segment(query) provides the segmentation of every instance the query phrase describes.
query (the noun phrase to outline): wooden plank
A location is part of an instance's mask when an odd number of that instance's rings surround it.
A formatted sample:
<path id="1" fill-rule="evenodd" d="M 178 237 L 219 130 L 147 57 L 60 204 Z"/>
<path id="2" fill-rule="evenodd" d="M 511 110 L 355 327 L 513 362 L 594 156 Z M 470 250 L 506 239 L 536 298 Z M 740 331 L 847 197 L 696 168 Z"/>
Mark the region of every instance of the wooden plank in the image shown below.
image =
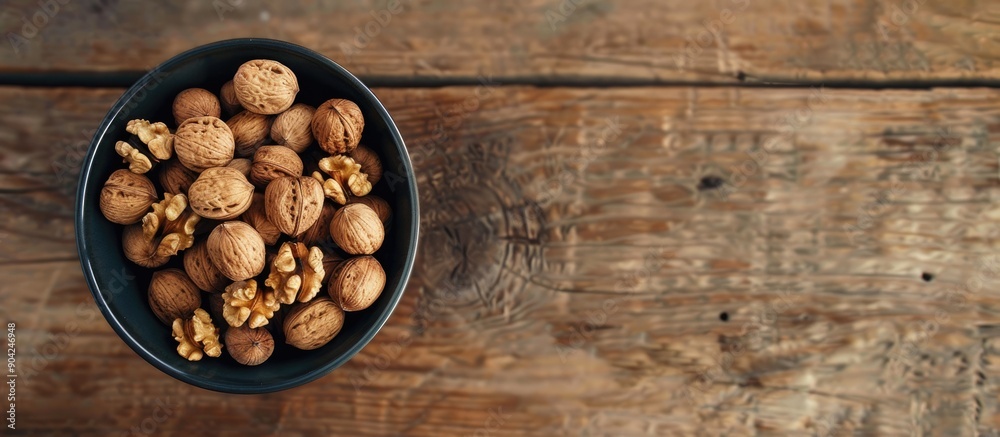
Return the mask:
<path id="1" fill-rule="evenodd" d="M 24 205 L 5 217 L 4 249 L 13 259 L 0 264 L 0 293 L 13 309 L 4 316 L 18 323 L 21 362 L 39 366 L 38 378 L 19 387 L 19 426 L 38 433 L 112 434 L 137 428 L 172 434 L 202 432 L 209 417 L 221 435 L 483 435 L 808 435 L 972 435 L 1000 428 L 996 363 L 1000 362 L 1000 297 L 994 251 L 998 236 L 1000 92 L 984 88 L 907 91 L 711 88 L 582 89 L 505 87 L 479 99 L 473 86 L 435 89 L 376 89 L 411 147 L 421 193 L 422 235 L 420 259 L 408 292 L 385 328 L 358 357 L 326 378 L 294 390 L 260 397 L 232 397 L 192 388 L 163 375 L 130 352 L 95 312 L 77 264 L 69 236 L 38 244 L 29 234 L 71 225 L 71 204 L 44 158 L 61 160 L 82 129 L 96 124 L 121 90 L 0 88 L 0 99 L 50 111 L 0 109 L 4 205 Z"/>
<path id="2" fill-rule="evenodd" d="M 996 80 L 1000 75 L 1000 49 L 994 38 L 1000 31 L 1000 9 L 990 0 L 937 1 L 915 0 L 716 0 L 709 2 L 672 2 L 637 0 L 625 3 L 608 0 L 520 0 L 493 4 L 439 0 L 370 0 L 358 2 L 321 2 L 244 0 L 137 2 L 102 0 L 65 2 L 49 20 L 35 0 L 10 0 L 0 7 L 0 25 L 9 43 L 0 48 L 0 73 L 147 70 L 183 50 L 218 40 L 249 36 L 281 39 L 313 48 L 369 79 L 384 78 L 405 81 L 425 79 L 475 81 L 479 75 L 503 81 L 563 83 L 571 81 L 715 82 L 732 83 L 742 78 L 755 81 L 951 81 L 973 79 Z M 26 21 L 38 15 L 39 28 L 34 33 Z"/>

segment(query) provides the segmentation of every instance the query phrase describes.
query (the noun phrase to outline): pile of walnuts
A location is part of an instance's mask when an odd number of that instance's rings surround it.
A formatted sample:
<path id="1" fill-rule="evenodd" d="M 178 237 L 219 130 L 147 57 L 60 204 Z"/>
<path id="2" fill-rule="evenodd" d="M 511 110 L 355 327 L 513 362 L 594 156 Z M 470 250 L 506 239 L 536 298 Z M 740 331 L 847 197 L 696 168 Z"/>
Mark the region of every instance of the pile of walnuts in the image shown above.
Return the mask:
<path id="1" fill-rule="evenodd" d="M 382 177 L 381 158 L 371 149 L 359 144 L 365 123 L 360 108 L 350 100 L 332 99 L 315 108 L 295 101 L 299 88 L 294 72 L 273 60 L 252 60 L 241 65 L 232 80 L 223 86 L 218 97 L 206 89 L 190 88 L 178 94 L 172 104 L 175 131 L 163 122 L 132 120 L 125 126 L 130 140 L 117 142 L 115 149 L 129 167 L 113 172 L 100 192 L 100 210 L 109 221 L 123 225 L 123 255 L 139 266 L 155 270 L 148 286 L 149 307 L 159 320 L 171 327 L 179 355 L 194 362 L 204 356 L 219 357 L 224 347 L 238 363 L 258 366 L 271 356 L 275 343 L 272 330 L 290 345 L 303 350 L 317 349 L 331 341 L 342 329 L 345 311 L 362 311 L 374 303 L 384 288 L 387 276 L 374 255 L 382 245 L 392 210 L 384 199 L 369 193 Z M 183 251 L 182 260 L 167 263 Z M 154 173 L 159 187 L 149 178 Z"/>

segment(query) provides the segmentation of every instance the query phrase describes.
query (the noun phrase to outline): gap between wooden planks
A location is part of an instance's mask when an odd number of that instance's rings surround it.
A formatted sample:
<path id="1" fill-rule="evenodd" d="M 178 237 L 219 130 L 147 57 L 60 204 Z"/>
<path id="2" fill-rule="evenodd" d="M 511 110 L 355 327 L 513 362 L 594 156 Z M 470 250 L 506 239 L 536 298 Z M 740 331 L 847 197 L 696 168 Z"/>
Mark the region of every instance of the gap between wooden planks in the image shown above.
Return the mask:
<path id="1" fill-rule="evenodd" d="M 258 397 L 230 397 L 187 387 L 156 371 L 128 350 L 100 317 L 89 317 L 90 297 L 73 257 L 72 200 L 62 189 L 76 183 L 71 174 L 57 179 L 51 163 L 70 158 L 122 90 L 116 89 L 0 87 L 0 99 L 20 103 L 0 109 L 0 231 L 7 265 L 0 265 L 0 293 L 19 325 L 25 363 L 76 322 L 80 329 L 46 365 L 43 377 L 20 388 L 19 422 L 32 431 L 107 434 L 140 424 L 163 402 L 175 412 L 156 428 L 167 433 L 202 432 L 206 414 L 232 434 L 251 434 L 454 435 L 474 434 L 496 413 L 504 419 L 498 434 L 551 435 L 592 433 L 665 435 L 714 429 L 732 435 L 816 432 L 961 435 L 1000 427 L 996 384 L 1000 304 L 990 262 L 996 240 L 998 90 L 946 89 L 903 91 L 711 88 L 594 89 L 503 87 L 468 110 L 454 110 L 476 94 L 473 87 L 375 90 L 397 121 L 414 157 L 423 210 L 421 252 L 410 288 L 386 328 L 355 360 L 322 380 L 288 392 Z M 767 144 L 770 150 L 743 182 L 732 171 L 753 162 L 747 153 Z M 865 220 L 878 194 L 892 192 L 890 205 Z M 723 178 L 722 188 L 698 189 L 706 175 Z M 844 228 L 866 222 L 862 239 Z M 459 291 L 449 305 L 439 305 L 447 289 Z M 799 120 L 792 135 L 785 134 L 789 115 Z M 945 131 L 948 147 L 933 157 Z M 983 276 L 981 288 L 966 281 Z"/>

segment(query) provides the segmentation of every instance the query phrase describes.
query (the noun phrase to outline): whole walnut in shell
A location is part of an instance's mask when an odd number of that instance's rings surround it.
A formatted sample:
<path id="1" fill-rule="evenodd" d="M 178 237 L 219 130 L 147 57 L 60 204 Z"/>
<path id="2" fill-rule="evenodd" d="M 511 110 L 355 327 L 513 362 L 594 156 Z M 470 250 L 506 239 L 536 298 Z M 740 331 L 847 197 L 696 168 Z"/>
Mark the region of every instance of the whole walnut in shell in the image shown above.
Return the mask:
<path id="1" fill-rule="evenodd" d="M 321 245 L 330 238 L 329 229 L 329 225 L 332 218 L 338 207 L 329 202 L 324 202 L 320 216 L 313 225 L 298 237 L 299 241 L 311 246 Z"/>
<path id="2" fill-rule="evenodd" d="M 146 213 L 152 204 L 159 199 L 154 185 L 147 177 L 124 169 L 114 171 L 101 189 L 99 203 L 99 207 L 105 217 L 110 221 L 117 224 L 128 225 L 138 222 Z"/>
<path id="3" fill-rule="evenodd" d="M 326 297 L 318 297 L 307 303 L 296 303 L 285 317 L 283 330 L 287 344 L 302 350 L 314 350 L 328 343 L 340 332 L 344 322 L 344 312 L 330 299 Z"/>
<path id="4" fill-rule="evenodd" d="M 235 158 L 226 166 L 236 169 L 249 179 L 252 166 L 252 160 L 245 158 Z"/>
<path id="5" fill-rule="evenodd" d="M 254 113 L 249 111 L 244 111 L 235 115 L 226 122 L 233 134 L 235 145 L 235 156 L 240 157 L 249 157 L 253 156 L 256 150 L 267 140 L 271 127 L 273 117 Z"/>
<path id="6" fill-rule="evenodd" d="M 253 186 L 239 170 L 231 167 L 216 167 L 204 170 L 189 188 L 188 194 L 192 209 L 198 214 L 203 217 L 216 220 L 227 220 L 235 218 L 244 213 L 250 206 L 254 190 Z"/>
<path id="7" fill-rule="evenodd" d="M 264 242 L 258 232 L 248 224 L 238 221 L 228 221 L 217 226 L 210 234 L 207 241 L 209 256 L 214 266 L 228 278 L 234 281 L 242 281 L 255 277 L 263 271 L 266 259 Z"/>
<path id="8" fill-rule="evenodd" d="M 182 270 L 176 269 L 165 269 L 153 273 L 148 288 L 148 302 L 153 312 L 160 321 L 167 325 L 171 325 L 174 319 L 180 318 L 185 319 L 193 316 L 194 311 L 201 306 L 201 299 L 200 290 Z"/>
<path id="9" fill-rule="evenodd" d="M 371 194 L 361 197 L 353 197 L 348 203 L 361 203 L 367 205 L 375 211 L 387 231 L 392 215 L 392 211 L 390 206 L 386 200 L 376 195 Z"/>
<path id="10" fill-rule="evenodd" d="M 218 118 L 221 114 L 221 106 L 217 97 L 209 91 L 201 88 L 190 88 L 181 92 L 175 97 L 172 107 L 172 111 L 176 124 L 180 125 L 189 118 L 205 116 L 209 116 Z"/>
<path id="11" fill-rule="evenodd" d="M 281 230 L 276 227 L 267 217 L 265 207 L 264 195 L 260 193 L 254 193 L 250 207 L 241 217 L 241 220 L 249 224 L 256 229 L 268 246 L 276 244 L 281 235 Z"/>
<path id="12" fill-rule="evenodd" d="M 329 154 L 338 154 L 351 152 L 358 146 L 364 126 L 364 119 L 361 110 L 354 102 L 343 99 L 331 99 L 318 106 L 311 122 L 311 128 L 314 138 L 318 141 L 321 148 Z"/>
<path id="13" fill-rule="evenodd" d="M 302 176 L 303 168 L 303 164 L 301 159 L 296 152 L 289 148 L 284 146 L 262 146 L 254 153 L 253 161 L 250 173 L 250 180 L 256 186 L 261 188 L 265 187 L 273 180 L 279 177 L 288 176 L 297 177 Z"/>
<path id="14" fill-rule="evenodd" d="M 272 139 L 278 144 L 283 145 L 293 150 L 297 153 L 303 153 L 313 141 L 313 137 L 310 125 L 316 109 L 314 107 L 301 103 L 297 103 L 277 116 L 272 124 L 270 134 Z"/>
<path id="15" fill-rule="evenodd" d="M 182 193 L 186 194 L 190 185 L 197 179 L 198 174 L 188 169 L 177 160 L 169 160 L 163 162 L 159 169 L 159 181 L 165 192 L 178 194 Z"/>
<path id="16" fill-rule="evenodd" d="M 232 79 L 224 84 L 220 90 L 220 100 L 222 107 L 226 114 L 230 115 L 234 115 L 244 110 L 237 98 Z"/>
<path id="17" fill-rule="evenodd" d="M 178 159 L 184 166 L 193 171 L 200 172 L 208 168 L 225 166 L 233 159 L 235 148 L 233 133 L 227 124 L 218 118 L 209 116 L 189 118 L 178 127 L 174 137 L 174 150 Z"/>
<path id="18" fill-rule="evenodd" d="M 270 357 L 274 349 L 274 341 L 272 335 L 267 329 L 261 328 L 252 328 L 245 325 L 240 327 L 229 329 L 225 335 L 225 342 L 227 351 L 235 360 L 241 364 L 249 366 L 255 366 L 263 363 Z"/>
<path id="19" fill-rule="evenodd" d="M 284 233 L 290 236 L 298 236 L 314 224 L 321 214 L 324 199 L 322 186 L 317 180 L 307 177 L 280 177 L 272 181 L 265 190 L 265 208 L 268 219 Z"/>
<path id="20" fill-rule="evenodd" d="M 360 145 L 348 154 L 356 163 L 360 165 L 360 171 L 366 175 L 369 182 L 373 185 L 377 183 L 381 178 L 383 173 L 383 166 L 381 160 L 375 151 L 363 145 Z"/>
<path id="21" fill-rule="evenodd" d="M 193 247 L 185 251 L 183 258 L 183 263 L 184 269 L 191 281 L 201 290 L 214 293 L 221 292 L 230 282 L 212 262 L 210 258 L 206 241 L 201 241 L 196 243 Z"/>
<path id="22" fill-rule="evenodd" d="M 346 252 L 353 255 L 369 255 L 374 253 L 381 247 L 384 237 L 384 228 L 380 219 L 373 209 L 362 203 L 354 203 L 345 206 L 336 211 L 330 224 L 330 234 L 336 244 Z"/>
<path id="23" fill-rule="evenodd" d="M 247 110 L 260 114 L 271 115 L 280 113 L 291 107 L 299 90 L 297 79 L 294 73 L 286 66 L 276 61 L 259 59 L 249 61 L 241 65 L 233 79 L 233 83 L 236 96 L 241 105 Z"/>
<path id="24" fill-rule="evenodd" d="M 165 264 L 169 261 L 169 255 L 161 255 L 156 252 L 160 242 L 145 238 L 142 224 L 132 224 L 124 227 L 122 238 L 122 246 L 125 257 L 137 265 L 148 268 L 154 268 L 159 267 Z"/>
<path id="25" fill-rule="evenodd" d="M 339 264 L 331 274 L 328 291 L 331 298 L 345 311 L 359 311 L 367 308 L 377 300 L 384 288 L 386 281 L 386 275 L 380 263 L 373 256 L 359 256 L 347 260 Z"/>

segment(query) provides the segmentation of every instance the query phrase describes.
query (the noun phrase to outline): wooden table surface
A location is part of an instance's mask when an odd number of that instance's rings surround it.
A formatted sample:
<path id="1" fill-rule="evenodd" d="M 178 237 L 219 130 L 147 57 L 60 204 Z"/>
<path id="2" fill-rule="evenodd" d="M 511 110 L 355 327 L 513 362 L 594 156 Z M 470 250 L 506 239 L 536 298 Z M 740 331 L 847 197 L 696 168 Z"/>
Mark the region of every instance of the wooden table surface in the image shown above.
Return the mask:
<path id="1" fill-rule="evenodd" d="M 994 252 L 1000 233 L 1000 89 L 1000 16 L 1000 4 L 990 0 L 516 0 L 170 1 L 52 0 L 47 13 L 37 0 L 6 0 L 0 8 L 0 120 L 0 316 L 16 324 L 17 364 L 32 377 L 17 383 L 17 433 L 29 435 L 667 436 L 997 435 L 1000 424 L 1000 263 Z M 155 369 L 126 347 L 96 310 L 79 266 L 73 235 L 73 198 L 80 161 L 103 114 L 138 75 L 180 51 L 212 41 L 243 36 L 279 38 L 318 50 L 363 77 L 397 120 L 417 170 L 422 214 L 420 252 L 411 284 L 388 324 L 357 357 L 330 375 L 300 388 L 261 396 L 229 396 L 184 385 Z"/>

